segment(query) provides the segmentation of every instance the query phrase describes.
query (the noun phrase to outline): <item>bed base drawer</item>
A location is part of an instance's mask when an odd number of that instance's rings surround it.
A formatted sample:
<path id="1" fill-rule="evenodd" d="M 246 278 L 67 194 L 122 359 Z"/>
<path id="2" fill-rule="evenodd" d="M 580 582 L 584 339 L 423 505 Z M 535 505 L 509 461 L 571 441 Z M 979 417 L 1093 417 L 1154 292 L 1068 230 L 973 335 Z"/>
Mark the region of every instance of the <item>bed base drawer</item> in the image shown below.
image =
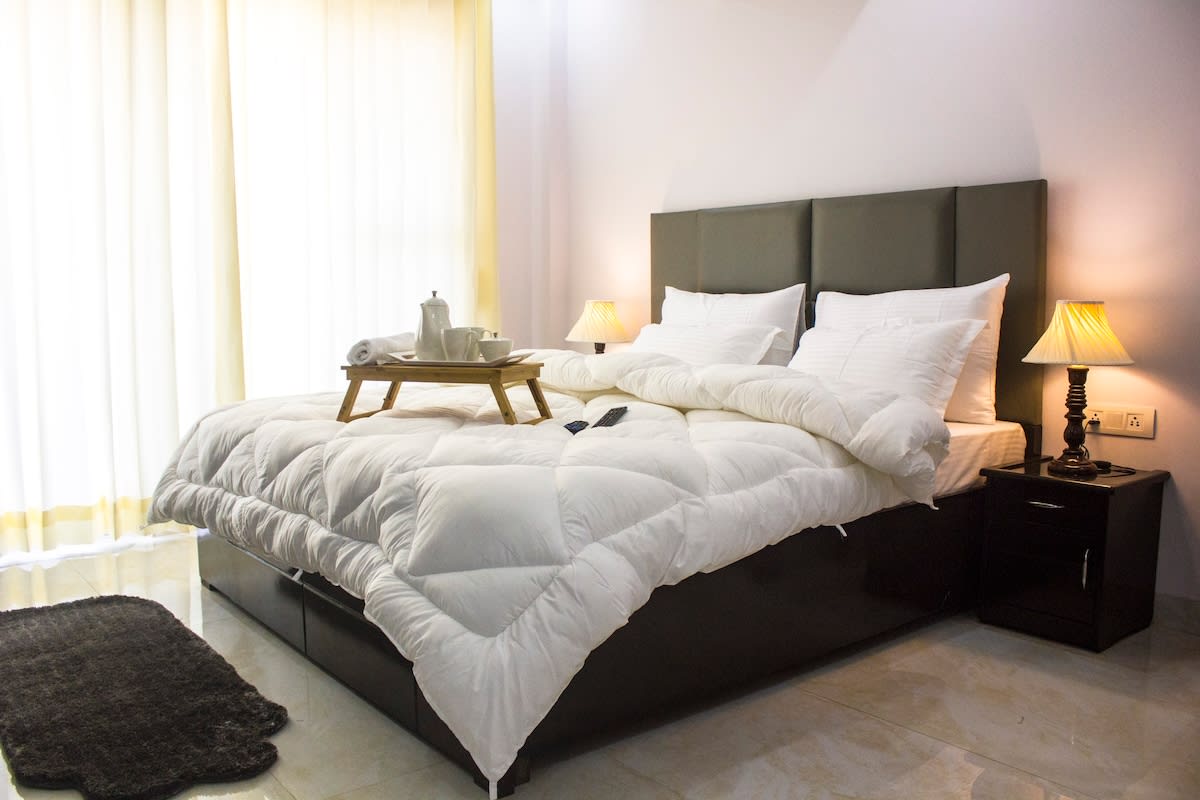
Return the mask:
<path id="1" fill-rule="evenodd" d="M 298 579 L 299 570 L 289 570 L 269 562 L 266 558 L 237 547 L 217 536 L 205 532 L 198 538 L 198 551 L 201 579 L 204 585 L 224 595 L 300 652 L 305 651 L 304 632 L 303 589 Z"/>
<path id="2" fill-rule="evenodd" d="M 412 663 L 402 657 L 380 629 L 363 616 L 363 602 L 316 574 L 287 570 L 269 562 L 268 558 L 204 532 L 198 541 L 202 584 L 223 594 L 373 706 L 466 770 L 477 784 L 487 790 L 488 783 L 467 752 L 422 695 L 412 675 Z M 522 754 L 498 784 L 499 796 L 506 796 L 530 779 L 530 756 Z"/>
<path id="3" fill-rule="evenodd" d="M 363 616 L 363 602 L 316 574 L 303 573 L 300 577 L 304 593 L 306 656 L 415 735 L 469 772 L 476 783 L 487 790 L 488 784 L 465 749 L 425 699 L 413 677 L 411 662 L 401 656 L 381 630 Z M 528 781 L 530 776 L 529 758 L 522 755 L 498 784 L 500 796 L 511 794 L 517 785 Z"/>
<path id="4" fill-rule="evenodd" d="M 416 685 L 412 673 L 412 664 L 401 656 L 380 629 L 362 616 L 360 601 L 317 575 L 305 573 L 300 576 L 304 591 L 305 633 L 305 653 L 312 661 L 338 679 L 409 731 L 417 731 L 416 702 Z"/>

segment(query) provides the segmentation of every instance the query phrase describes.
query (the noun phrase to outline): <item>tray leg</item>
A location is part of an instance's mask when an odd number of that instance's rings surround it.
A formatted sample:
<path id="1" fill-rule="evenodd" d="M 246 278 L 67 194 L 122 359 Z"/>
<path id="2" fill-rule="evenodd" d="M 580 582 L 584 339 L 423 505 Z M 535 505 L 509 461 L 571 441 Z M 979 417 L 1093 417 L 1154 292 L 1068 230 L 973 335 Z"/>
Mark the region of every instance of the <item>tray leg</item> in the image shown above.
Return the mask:
<path id="1" fill-rule="evenodd" d="M 541 416 L 538 421 L 546 420 L 552 418 L 552 414 L 549 408 L 537 378 L 530 378 L 526 382 L 533 398 L 536 406 Z"/>
<path id="2" fill-rule="evenodd" d="M 381 410 L 388 410 L 392 409 L 402 382 L 403 381 L 393 381 L 390 386 L 385 396 Z"/>
<path id="3" fill-rule="evenodd" d="M 513 425 L 517 424 L 516 416 L 507 396 L 502 381 L 496 380 L 489 383 L 500 410 L 503 419 L 506 424 Z"/>
<path id="4" fill-rule="evenodd" d="M 337 420 L 341 422 L 349 422 L 351 418 L 355 402 L 362 384 L 362 379 L 351 379 L 338 414 Z"/>

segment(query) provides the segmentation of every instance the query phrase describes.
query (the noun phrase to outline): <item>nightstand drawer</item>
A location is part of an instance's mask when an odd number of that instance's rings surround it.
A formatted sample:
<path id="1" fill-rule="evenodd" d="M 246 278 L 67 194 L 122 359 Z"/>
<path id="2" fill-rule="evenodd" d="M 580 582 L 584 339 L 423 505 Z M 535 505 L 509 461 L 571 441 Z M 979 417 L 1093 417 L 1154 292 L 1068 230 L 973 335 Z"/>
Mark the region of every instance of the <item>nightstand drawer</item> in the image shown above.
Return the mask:
<path id="1" fill-rule="evenodd" d="M 994 482 L 990 496 L 992 513 L 1003 518 L 1048 526 L 1052 528 L 1086 532 L 1102 531 L 1105 525 L 1107 498 L 1099 494 L 1078 490 L 1069 484 L 1044 482 Z"/>

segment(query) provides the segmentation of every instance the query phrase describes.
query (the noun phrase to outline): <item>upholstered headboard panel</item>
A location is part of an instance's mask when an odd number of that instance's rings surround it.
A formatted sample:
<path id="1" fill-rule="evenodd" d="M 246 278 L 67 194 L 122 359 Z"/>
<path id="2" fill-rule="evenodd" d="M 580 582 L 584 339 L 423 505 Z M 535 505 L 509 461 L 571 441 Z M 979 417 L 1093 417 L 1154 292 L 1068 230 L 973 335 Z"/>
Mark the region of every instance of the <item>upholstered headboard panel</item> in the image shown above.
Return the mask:
<path id="1" fill-rule="evenodd" d="M 652 303 L 657 322 L 666 286 L 709 292 L 764 292 L 807 281 L 810 274 L 812 200 L 659 214 L 652 215 Z"/>
<path id="2" fill-rule="evenodd" d="M 1008 271 L 1012 277 L 1006 297 L 997 374 L 997 410 L 999 418 L 1035 424 L 1041 422 L 1042 368 L 1019 361 L 1041 334 L 1044 324 L 1046 221 L 1046 184 L 1045 180 L 796 201 L 758 205 L 652 214 L 652 318 L 658 322 L 665 286 L 704 292 L 763 292 L 807 282 L 810 302 L 822 290 L 864 293 L 973 284 Z"/>

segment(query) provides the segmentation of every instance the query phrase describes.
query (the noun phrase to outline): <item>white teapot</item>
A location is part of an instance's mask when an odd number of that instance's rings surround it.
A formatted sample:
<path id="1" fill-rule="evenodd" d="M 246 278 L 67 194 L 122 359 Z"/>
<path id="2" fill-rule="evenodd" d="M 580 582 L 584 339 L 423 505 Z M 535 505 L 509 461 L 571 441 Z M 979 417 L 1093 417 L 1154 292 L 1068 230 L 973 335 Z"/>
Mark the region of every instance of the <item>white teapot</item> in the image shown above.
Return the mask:
<path id="1" fill-rule="evenodd" d="M 421 317 L 416 336 L 414 349 L 418 359 L 437 361 L 446 359 L 442 336 L 442 331 L 451 327 L 448 304 L 444 299 L 438 298 L 436 289 L 432 297 L 421 303 Z"/>

